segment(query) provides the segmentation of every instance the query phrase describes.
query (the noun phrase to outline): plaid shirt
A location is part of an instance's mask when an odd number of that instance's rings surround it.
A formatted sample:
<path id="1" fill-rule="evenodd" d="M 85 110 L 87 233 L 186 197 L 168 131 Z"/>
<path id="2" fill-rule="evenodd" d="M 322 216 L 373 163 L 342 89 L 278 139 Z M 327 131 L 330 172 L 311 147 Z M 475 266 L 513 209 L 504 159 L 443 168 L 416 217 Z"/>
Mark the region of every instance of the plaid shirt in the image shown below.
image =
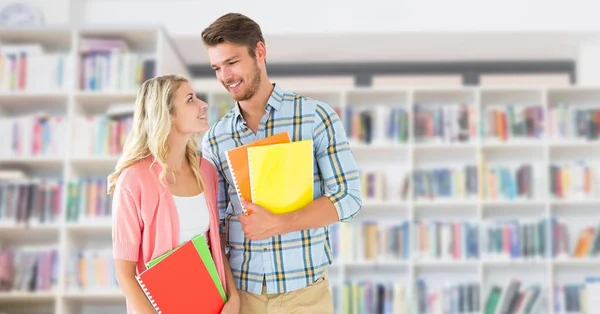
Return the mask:
<path id="1" fill-rule="evenodd" d="M 241 207 L 228 166 L 225 154 L 227 150 L 282 132 L 288 132 L 292 141 L 312 139 L 315 153 L 314 176 L 314 199 L 324 196 L 328 197 L 334 204 L 341 222 L 346 222 L 357 214 L 362 204 L 362 190 L 359 171 L 349 146 L 343 125 L 337 113 L 327 104 L 293 93 L 285 92 L 274 84 L 274 89 L 265 108 L 266 112 L 261 121 L 256 135 L 247 126 L 237 104 L 206 132 L 202 142 L 203 156 L 215 164 L 219 177 L 218 205 L 220 210 L 221 232 L 226 234 L 226 247 L 228 251 L 230 264 L 238 289 L 257 294 L 261 294 L 264 277 L 268 293 L 283 293 L 303 288 L 318 279 L 322 273 L 332 262 L 332 252 L 328 227 L 293 232 L 258 241 L 246 240 L 237 216 L 241 211 Z"/>

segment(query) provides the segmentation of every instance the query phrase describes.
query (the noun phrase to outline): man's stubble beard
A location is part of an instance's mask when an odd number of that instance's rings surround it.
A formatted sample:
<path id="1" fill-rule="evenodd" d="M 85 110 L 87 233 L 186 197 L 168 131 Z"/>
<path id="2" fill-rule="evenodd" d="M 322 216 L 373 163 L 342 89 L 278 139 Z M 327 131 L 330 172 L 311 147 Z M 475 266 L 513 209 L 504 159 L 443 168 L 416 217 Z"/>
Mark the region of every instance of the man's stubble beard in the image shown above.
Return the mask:
<path id="1" fill-rule="evenodd" d="M 258 90 L 260 86 L 261 80 L 261 70 L 255 62 L 255 73 L 253 77 L 251 82 L 249 82 L 247 91 L 242 96 L 235 99 L 237 101 L 246 101 L 250 99 L 255 95 Z"/>

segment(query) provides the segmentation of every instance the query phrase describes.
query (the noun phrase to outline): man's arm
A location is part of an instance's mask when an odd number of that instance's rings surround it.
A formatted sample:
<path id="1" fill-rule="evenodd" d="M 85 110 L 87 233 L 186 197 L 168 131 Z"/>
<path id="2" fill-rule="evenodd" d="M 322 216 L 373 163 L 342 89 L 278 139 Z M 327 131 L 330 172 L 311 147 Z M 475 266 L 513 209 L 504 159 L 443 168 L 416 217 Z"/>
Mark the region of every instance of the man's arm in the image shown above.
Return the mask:
<path id="1" fill-rule="evenodd" d="M 324 193 L 322 197 L 314 200 L 305 207 L 289 213 L 277 215 L 247 200 L 241 200 L 243 206 L 249 210 L 248 216 L 240 215 L 239 218 L 246 237 L 253 240 L 267 238 L 277 234 L 284 234 L 294 231 L 318 228 L 330 225 L 336 222 L 346 222 L 352 219 L 359 211 L 362 205 L 362 188 L 357 165 L 348 145 L 347 139 L 343 125 L 337 113 L 328 106 L 318 104 L 316 110 L 316 119 L 313 130 L 313 137 L 317 164 L 324 180 Z"/>
<path id="2" fill-rule="evenodd" d="M 362 189 L 358 166 L 348 144 L 347 137 L 341 119 L 333 109 L 327 105 L 317 104 L 313 135 L 315 150 L 315 157 L 322 176 L 324 180 L 324 195 L 310 203 L 302 209 L 282 215 L 281 233 L 323 227 L 338 222 L 346 222 L 353 218 L 359 211 L 362 205 Z"/>

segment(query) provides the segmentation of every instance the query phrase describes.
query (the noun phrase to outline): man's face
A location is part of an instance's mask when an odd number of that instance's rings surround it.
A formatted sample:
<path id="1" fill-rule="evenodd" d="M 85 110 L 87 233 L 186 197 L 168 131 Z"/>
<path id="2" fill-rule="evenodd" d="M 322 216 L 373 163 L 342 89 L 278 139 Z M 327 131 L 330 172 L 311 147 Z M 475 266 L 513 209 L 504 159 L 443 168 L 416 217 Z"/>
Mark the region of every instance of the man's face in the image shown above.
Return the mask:
<path id="1" fill-rule="evenodd" d="M 261 79 L 261 70 L 258 65 L 258 59 L 251 57 L 246 46 L 229 43 L 222 43 L 208 48 L 208 55 L 210 60 L 211 66 L 215 71 L 217 78 L 236 101 L 245 101 L 253 97 L 260 85 Z"/>

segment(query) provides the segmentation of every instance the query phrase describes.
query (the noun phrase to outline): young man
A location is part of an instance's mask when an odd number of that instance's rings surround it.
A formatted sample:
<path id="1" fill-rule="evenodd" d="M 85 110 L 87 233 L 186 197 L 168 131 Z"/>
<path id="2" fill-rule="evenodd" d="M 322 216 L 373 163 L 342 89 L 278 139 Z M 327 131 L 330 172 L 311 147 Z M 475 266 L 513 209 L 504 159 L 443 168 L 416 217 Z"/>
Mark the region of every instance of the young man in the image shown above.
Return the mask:
<path id="1" fill-rule="evenodd" d="M 333 308 L 326 271 L 332 260 L 328 226 L 337 222 L 347 222 L 359 212 L 362 204 L 362 192 L 358 168 L 349 147 L 341 119 L 329 105 L 282 89 L 269 81 L 266 70 L 267 51 L 260 26 L 244 15 L 231 13 L 219 18 L 203 31 L 202 37 L 217 78 L 236 101 L 236 105 L 207 131 L 202 143 L 203 155 L 217 166 L 220 182 L 218 200 L 224 237 L 234 278 L 239 290 L 242 313 L 295 313 L 299 309 L 304 313 L 333 313 Z M 225 151 L 282 132 L 288 132 L 292 141 L 313 139 L 315 167 L 314 180 L 315 198 L 310 204 L 291 213 L 278 215 L 238 197 L 226 160 Z M 242 204 L 248 210 L 248 214 L 242 214 Z"/>

